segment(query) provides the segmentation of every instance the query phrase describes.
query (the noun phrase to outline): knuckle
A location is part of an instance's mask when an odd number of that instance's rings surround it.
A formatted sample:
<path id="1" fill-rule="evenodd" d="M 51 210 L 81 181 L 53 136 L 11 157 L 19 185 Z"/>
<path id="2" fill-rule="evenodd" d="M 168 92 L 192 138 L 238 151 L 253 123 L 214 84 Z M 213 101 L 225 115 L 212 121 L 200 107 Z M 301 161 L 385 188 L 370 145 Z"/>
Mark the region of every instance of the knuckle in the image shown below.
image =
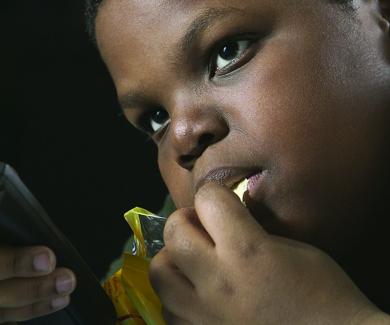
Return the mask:
<path id="1" fill-rule="evenodd" d="M 16 248 L 12 247 L 1 247 L 0 252 L 0 280 L 2 280 L 17 277 L 23 277 L 27 276 L 33 272 L 33 266 L 32 257 L 39 252 L 43 253 L 46 252 L 53 255 L 49 249 L 43 246 L 36 246 L 32 247 L 21 247 Z"/>
<path id="2" fill-rule="evenodd" d="M 149 272 L 149 279 L 151 286 L 158 295 L 160 291 L 160 284 L 161 286 L 160 278 L 157 274 L 153 272 Z"/>
<path id="3" fill-rule="evenodd" d="M 31 304 L 21 308 L 14 310 L 14 314 L 12 318 L 13 321 L 22 321 L 20 322 L 31 320 L 51 313 L 54 312 L 50 301 L 42 301 L 44 302 L 39 302 Z"/>
<path id="4" fill-rule="evenodd" d="M 25 259 L 24 252 L 21 250 L 15 250 L 13 254 L 11 254 L 10 261 L 9 260 L 10 264 L 9 267 L 12 275 L 17 276 L 22 274 L 23 272 L 24 267 L 25 263 L 24 261 Z"/>
<path id="5" fill-rule="evenodd" d="M 222 295 L 226 297 L 230 297 L 234 296 L 236 291 L 234 287 L 227 278 L 223 277 L 219 277 L 217 281 L 217 291 L 221 293 Z"/>
<path id="6" fill-rule="evenodd" d="M 30 310 L 30 314 L 36 317 L 44 315 L 49 313 L 54 310 L 53 309 L 50 302 L 46 301 L 44 302 L 40 302 L 32 304 Z"/>
<path id="7" fill-rule="evenodd" d="M 21 282 L 19 286 L 23 291 L 23 300 L 27 303 L 37 303 L 37 302 L 51 297 L 56 294 L 53 284 L 53 280 L 51 276 L 45 276 L 43 277 L 26 279 L 22 284 Z"/>
<path id="8" fill-rule="evenodd" d="M 258 242 L 254 240 L 250 241 L 245 240 L 241 241 L 238 241 L 232 251 L 234 253 L 235 257 L 242 261 L 240 263 L 246 263 L 252 260 L 260 260 L 264 263 L 272 263 L 274 259 L 278 256 L 279 249 L 272 242 L 267 240 Z"/>
<path id="9" fill-rule="evenodd" d="M 159 252 L 151 261 L 148 276 L 149 276 L 149 280 L 153 288 L 157 291 L 160 286 L 162 279 L 162 275 L 164 266 L 166 263 L 166 250 L 165 248 Z"/>
<path id="10" fill-rule="evenodd" d="M 31 283 L 30 287 L 31 293 L 32 296 L 30 297 L 34 300 L 38 300 L 46 297 L 47 295 L 48 297 L 48 285 L 47 285 L 45 280 L 41 279 L 37 280 L 34 279 Z"/>
<path id="11" fill-rule="evenodd" d="M 22 321 L 26 321 L 31 319 L 35 316 L 31 313 L 31 306 L 27 306 L 25 307 L 14 309 L 0 309 L 0 324 L 7 323 L 7 324 Z"/>
<path id="12" fill-rule="evenodd" d="M 188 238 L 185 238 L 185 237 L 181 240 L 180 251 L 181 253 L 186 255 L 190 255 L 194 250 L 194 245 L 193 241 Z"/>
<path id="13" fill-rule="evenodd" d="M 175 231 L 176 225 L 173 221 L 167 221 L 167 223 L 164 228 L 163 236 L 165 244 L 171 240 L 173 239 Z"/>
<path id="14" fill-rule="evenodd" d="M 180 212 L 178 211 L 176 211 L 169 217 L 165 225 L 164 230 L 164 241 L 167 242 L 174 239 L 176 232 L 177 227 L 180 222 Z"/>
<path id="15" fill-rule="evenodd" d="M 159 252 L 159 253 L 155 255 L 152 259 L 150 263 L 150 269 L 154 270 L 156 269 L 160 269 L 165 262 L 166 262 L 167 254 L 167 250 L 164 246 Z"/>
<path id="16" fill-rule="evenodd" d="M 193 208 L 183 208 L 179 210 L 178 210 L 171 214 L 166 223 L 164 229 L 164 240 L 167 242 L 175 240 L 179 232 L 178 230 L 181 226 L 186 224 L 187 223 L 193 223 L 195 218 L 195 212 Z"/>
<path id="17" fill-rule="evenodd" d="M 260 249 L 259 245 L 250 241 L 251 242 L 245 241 L 239 241 L 238 243 L 237 241 L 236 251 L 237 253 L 242 259 L 247 260 L 254 258 L 259 255 L 260 251 Z"/>
<path id="18" fill-rule="evenodd" d="M 10 266 L 12 269 L 12 274 L 15 276 L 23 276 L 27 274 L 32 268 L 31 257 L 33 253 L 33 252 L 30 247 L 25 247 L 21 248 L 13 249 L 10 257 L 10 261 L 11 265 Z"/>
<path id="19" fill-rule="evenodd" d="M 19 267 L 21 263 L 20 258 L 16 252 L 16 250 L 11 248 L 5 248 L 7 249 L 2 249 L 0 253 L 1 254 L 0 273 L 0 280 L 2 280 L 16 276 L 20 267 Z"/>
<path id="20" fill-rule="evenodd" d="M 12 279 L 4 280 L 0 282 L 0 309 L 5 308 L 12 308 L 22 304 L 27 300 L 30 293 L 28 289 L 25 284 L 29 281 L 25 279 L 20 279 L 14 278 L 16 279 Z"/>
<path id="21" fill-rule="evenodd" d="M 20 311 L 18 314 L 18 321 L 25 321 L 29 320 L 38 316 L 38 315 L 35 314 L 35 310 L 33 306 L 34 305 L 29 305 L 20 309 Z"/>
<path id="22" fill-rule="evenodd" d="M 161 289 L 164 284 L 165 280 L 170 264 L 168 253 L 166 248 L 163 248 L 151 261 L 148 274 L 150 283 L 158 295 L 161 291 Z"/>
<path id="23" fill-rule="evenodd" d="M 0 309 L 5 307 L 14 308 L 36 302 L 51 296 L 53 295 L 53 290 L 49 289 L 52 287 L 51 281 L 46 280 L 46 276 L 41 278 L 33 278 L 27 279 L 17 278 L 5 281 L 2 281 L 0 288 Z"/>
<path id="24" fill-rule="evenodd" d="M 18 310 L 14 311 L 17 313 L 17 318 L 14 320 L 19 321 L 25 321 L 30 320 L 37 317 L 41 316 L 45 313 L 40 309 L 38 311 L 37 305 L 39 304 L 33 304 L 26 306 L 18 309 Z"/>

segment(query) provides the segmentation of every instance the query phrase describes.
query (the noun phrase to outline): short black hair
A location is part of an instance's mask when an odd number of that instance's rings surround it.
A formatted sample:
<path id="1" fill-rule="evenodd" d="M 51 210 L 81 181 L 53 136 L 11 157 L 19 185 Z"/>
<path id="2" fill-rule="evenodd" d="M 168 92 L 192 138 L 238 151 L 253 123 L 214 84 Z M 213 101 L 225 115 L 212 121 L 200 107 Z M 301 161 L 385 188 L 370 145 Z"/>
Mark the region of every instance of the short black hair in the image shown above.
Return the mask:
<path id="1" fill-rule="evenodd" d="M 98 11 L 100 4 L 105 0 L 85 0 L 85 9 L 86 23 L 86 27 L 88 34 L 90 38 L 94 43 L 96 42 L 95 33 L 95 21 Z M 353 4 L 353 0 L 325 0 L 331 3 L 339 5 L 343 10 L 348 11 L 353 11 L 354 9 Z"/>
<path id="2" fill-rule="evenodd" d="M 86 25 L 86 29 L 89 36 L 91 40 L 95 42 L 96 41 L 95 36 L 95 21 L 98 11 L 99 7 L 103 0 L 86 0 L 85 3 L 85 9 Z"/>

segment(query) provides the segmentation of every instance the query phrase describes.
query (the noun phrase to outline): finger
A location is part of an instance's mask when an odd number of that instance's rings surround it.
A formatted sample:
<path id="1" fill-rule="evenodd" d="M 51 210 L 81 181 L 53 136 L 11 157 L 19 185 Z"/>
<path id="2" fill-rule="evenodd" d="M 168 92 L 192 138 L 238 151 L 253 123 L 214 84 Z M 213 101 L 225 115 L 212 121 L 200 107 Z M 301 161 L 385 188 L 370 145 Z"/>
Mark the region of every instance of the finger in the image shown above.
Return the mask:
<path id="1" fill-rule="evenodd" d="M 26 306 L 18 308 L 0 308 L 0 324 L 7 322 L 20 322 L 29 320 L 49 314 L 55 312 L 64 308 L 69 304 L 70 300 L 70 296 L 64 296 L 52 300 L 40 302 Z"/>
<path id="2" fill-rule="evenodd" d="M 149 272 L 149 278 L 153 288 L 164 306 L 172 312 L 182 318 L 186 315 L 188 316 L 195 304 L 196 300 L 196 293 L 193 284 L 174 266 L 169 257 L 167 249 L 164 248 L 152 259 Z"/>
<path id="3" fill-rule="evenodd" d="M 49 273 L 54 270 L 56 263 L 56 258 L 53 252 L 49 248 L 41 246 L 17 248 L 15 247 L 8 247 L 0 246 L 0 280 L 8 279 L 16 277 L 30 277 L 41 276 Z"/>
<path id="4" fill-rule="evenodd" d="M 215 252 L 215 244 L 203 227 L 198 218 L 193 208 L 187 208 L 178 210 L 171 215 L 168 219 L 164 229 L 164 241 L 170 257 L 172 261 L 196 287 L 200 282 L 204 283 L 206 277 L 213 268 L 216 259 Z"/>
<path id="5" fill-rule="evenodd" d="M 163 308 L 162 311 L 163 317 L 165 321 L 168 325 L 190 325 L 193 324 L 179 317 L 165 308 Z"/>
<path id="6" fill-rule="evenodd" d="M 41 301 L 55 298 L 60 295 L 70 294 L 75 289 L 76 281 L 74 274 L 70 270 L 62 268 L 55 269 L 55 271 L 48 275 L 40 277 L 25 279 L 27 278 L 15 278 L 13 279 L 0 281 L 0 308 L 12 308 L 26 306 Z"/>
<path id="7" fill-rule="evenodd" d="M 268 235 L 264 229 L 260 226 L 243 205 L 235 194 L 229 189 L 214 182 L 209 182 L 199 189 L 195 197 L 195 208 L 201 222 L 215 243 L 217 248 L 235 247 L 238 245 L 245 245 L 245 243 L 267 239 Z"/>

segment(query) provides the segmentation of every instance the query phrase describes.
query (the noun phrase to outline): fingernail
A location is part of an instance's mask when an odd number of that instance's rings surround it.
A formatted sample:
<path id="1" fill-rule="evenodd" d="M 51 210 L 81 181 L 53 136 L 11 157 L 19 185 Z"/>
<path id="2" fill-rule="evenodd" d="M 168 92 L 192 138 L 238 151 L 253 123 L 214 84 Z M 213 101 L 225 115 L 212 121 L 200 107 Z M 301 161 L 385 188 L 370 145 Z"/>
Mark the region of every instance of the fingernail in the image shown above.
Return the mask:
<path id="1" fill-rule="evenodd" d="M 53 309 L 57 309 L 63 307 L 69 303 L 69 296 L 65 296 L 67 297 L 62 297 L 56 298 L 51 301 L 51 304 Z"/>
<path id="2" fill-rule="evenodd" d="M 71 291 L 73 288 L 73 278 L 67 275 L 63 275 L 56 278 L 56 282 L 55 283 L 57 292 L 60 294 L 66 293 Z"/>
<path id="3" fill-rule="evenodd" d="M 38 272 L 46 272 L 50 271 L 50 260 L 48 254 L 44 253 L 43 253 L 34 257 L 33 261 L 33 265 L 34 269 Z"/>

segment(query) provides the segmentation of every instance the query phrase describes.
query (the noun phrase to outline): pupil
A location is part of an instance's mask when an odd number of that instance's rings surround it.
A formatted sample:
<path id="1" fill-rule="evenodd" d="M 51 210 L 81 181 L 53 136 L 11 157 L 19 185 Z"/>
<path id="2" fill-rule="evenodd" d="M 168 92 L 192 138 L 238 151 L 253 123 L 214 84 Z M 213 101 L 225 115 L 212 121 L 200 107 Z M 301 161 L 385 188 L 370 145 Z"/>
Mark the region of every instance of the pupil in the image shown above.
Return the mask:
<path id="1" fill-rule="evenodd" d="M 152 117 L 152 120 L 157 123 L 164 123 L 168 117 L 168 115 L 167 111 L 161 109 L 156 111 L 155 112 Z"/>
<path id="2" fill-rule="evenodd" d="M 237 52 L 239 48 L 237 42 L 232 42 L 224 45 L 220 51 L 219 55 L 225 60 L 230 60 L 234 59 L 237 55 Z"/>

